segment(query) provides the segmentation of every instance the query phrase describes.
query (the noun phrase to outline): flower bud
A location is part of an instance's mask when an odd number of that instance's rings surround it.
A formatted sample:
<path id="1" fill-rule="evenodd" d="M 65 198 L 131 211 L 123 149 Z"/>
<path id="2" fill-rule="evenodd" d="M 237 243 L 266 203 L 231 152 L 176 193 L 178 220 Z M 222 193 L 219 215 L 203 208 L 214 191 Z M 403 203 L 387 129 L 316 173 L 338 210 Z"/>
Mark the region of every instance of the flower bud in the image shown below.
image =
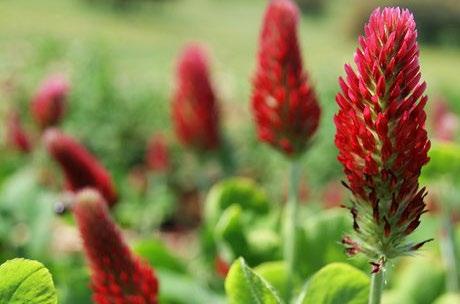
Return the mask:
<path id="1" fill-rule="evenodd" d="M 50 129 L 45 132 L 44 141 L 49 153 L 60 166 L 66 178 L 66 185 L 70 191 L 77 191 L 87 187 L 91 187 L 96 189 L 103 195 L 109 206 L 113 206 L 118 201 L 118 196 L 114 185 L 108 172 L 99 162 L 94 156 L 89 153 L 85 147 L 69 136 L 56 129 Z"/>
<path id="2" fill-rule="evenodd" d="M 37 124 L 43 129 L 52 126 L 56 126 L 62 118 L 66 107 L 67 97 L 69 90 L 69 85 L 66 79 L 60 75 L 52 75 L 44 81 L 38 90 L 30 105 L 31 109 L 31 113 Z"/>
<path id="3" fill-rule="evenodd" d="M 172 116 L 176 134 L 181 143 L 197 150 L 214 150 L 220 146 L 219 112 L 215 93 L 211 83 L 208 60 L 207 56 L 203 49 L 196 45 L 189 45 L 184 50 L 179 59 L 176 74 L 176 87 L 172 103 Z"/>

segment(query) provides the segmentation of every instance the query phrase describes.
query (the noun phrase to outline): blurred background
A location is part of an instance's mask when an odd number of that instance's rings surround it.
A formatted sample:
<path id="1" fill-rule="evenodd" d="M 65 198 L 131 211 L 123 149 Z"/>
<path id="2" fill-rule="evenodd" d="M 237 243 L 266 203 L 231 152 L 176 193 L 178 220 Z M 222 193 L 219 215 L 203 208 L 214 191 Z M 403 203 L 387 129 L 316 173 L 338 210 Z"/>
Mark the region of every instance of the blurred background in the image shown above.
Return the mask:
<path id="1" fill-rule="evenodd" d="M 89 303 L 88 273 L 81 255 L 80 241 L 71 216 L 57 216 L 54 209 L 62 188 L 60 173 L 41 144 L 40 133 L 29 112 L 29 105 L 44 79 L 57 73 L 67 78 L 70 86 L 67 109 L 60 128 L 78 139 L 111 171 L 122 198 L 113 211 L 113 216 L 136 251 L 159 269 L 163 303 L 191 303 L 190 293 L 195 294 L 197 303 L 218 303 L 223 300 L 222 275 L 233 258 L 240 253 L 252 257 L 252 266 L 281 259 L 275 215 L 265 215 L 259 236 L 249 235 L 250 219 L 244 218 L 238 228 L 248 242 L 235 245 L 231 239 L 211 233 L 220 214 L 204 215 L 202 211 L 209 202 L 205 195 L 213 184 L 231 176 L 246 177 L 256 182 L 248 186 L 254 191 L 262 191 L 274 214 L 286 199 L 287 183 L 287 163 L 283 156 L 257 140 L 249 105 L 259 32 L 266 0 L 3 0 L 0 4 L 0 118 L 2 122 L 0 152 L 0 262 L 18 255 L 40 260 L 52 271 L 61 303 Z M 424 173 L 423 180 L 429 187 L 432 213 L 426 215 L 414 239 L 436 238 L 419 257 L 394 265 L 390 271 L 395 273 L 386 298 L 387 303 L 431 303 L 446 291 L 446 276 L 440 234 L 444 211 L 453 216 L 458 208 L 456 168 L 460 169 L 458 142 L 458 113 L 460 109 L 460 3 L 456 0 L 363 1 L 327 0 L 297 0 L 302 13 L 299 35 L 305 67 L 317 91 L 322 110 L 321 125 L 313 144 L 302 160 L 303 169 L 301 191 L 306 244 L 305 278 L 330 261 L 345 261 L 353 263 L 367 272 L 369 267 L 362 261 L 349 261 L 338 242 L 345 229 L 349 229 L 348 215 L 338 206 L 350 196 L 340 185 L 342 174 L 333 140 L 335 131 L 333 116 L 337 109 L 334 96 L 338 91 L 338 77 L 343 74 L 343 64 L 352 63 L 358 36 L 373 9 L 378 6 L 401 6 L 410 8 L 415 14 L 419 35 L 422 76 L 428 84 L 428 127 L 434 146 L 431 165 Z M 202 156 L 180 145 L 175 136 L 171 121 L 170 105 L 174 88 L 176 59 L 185 45 L 191 42 L 203 44 L 210 55 L 210 69 L 221 112 L 221 129 L 226 142 L 225 151 Z M 166 169 L 149 168 L 146 162 L 149 141 L 160 133 L 167 147 L 168 161 Z M 9 119 L 14 111 L 30 141 L 30 149 L 23 149 L 9 139 Z M 273 245 L 263 249 L 250 241 L 259 238 Z M 426 264 L 429 258 L 430 269 L 420 268 L 417 263 Z M 434 286 L 421 291 L 417 288 L 422 284 Z M 455 228 L 458 218 L 450 219 Z M 229 180 L 236 184 L 243 180 Z"/>

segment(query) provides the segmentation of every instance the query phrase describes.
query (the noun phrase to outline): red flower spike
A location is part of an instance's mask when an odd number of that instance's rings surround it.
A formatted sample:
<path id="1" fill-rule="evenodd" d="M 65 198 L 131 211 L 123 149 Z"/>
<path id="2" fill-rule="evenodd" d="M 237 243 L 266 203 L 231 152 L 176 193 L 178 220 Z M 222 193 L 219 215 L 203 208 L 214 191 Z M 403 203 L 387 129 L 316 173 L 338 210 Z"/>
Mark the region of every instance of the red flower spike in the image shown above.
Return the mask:
<path id="1" fill-rule="evenodd" d="M 150 140 L 147 147 L 146 156 L 146 163 L 149 169 L 155 172 L 163 172 L 167 171 L 170 165 L 169 152 L 166 140 L 161 134 L 155 134 Z"/>
<path id="2" fill-rule="evenodd" d="M 19 115 L 15 110 L 9 113 L 7 119 L 6 128 L 7 132 L 6 137 L 8 143 L 10 147 L 20 152 L 24 153 L 28 153 L 31 151 L 32 147 L 29 136 L 24 129 L 21 122 Z"/>
<path id="3" fill-rule="evenodd" d="M 43 129 L 52 126 L 56 126 L 61 120 L 66 108 L 67 97 L 69 90 L 69 85 L 66 79 L 60 75 L 52 75 L 43 82 L 32 101 L 30 106 L 32 115 L 38 125 Z"/>
<path id="4" fill-rule="evenodd" d="M 259 43 L 258 64 L 253 83 L 252 104 L 252 109 L 256 124 L 259 139 L 271 145 L 288 156 L 295 156 L 304 152 L 310 140 L 318 128 L 321 111 L 314 90 L 309 83 L 308 75 L 303 69 L 297 34 L 299 15 L 298 9 L 292 0 L 273 0 L 269 4 L 265 14 Z"/>
<path id="5" fill-rule="evenodd" d="M 110 218 L 106 203 L 103 198 L 97 191 L 90 189 L 84 189 L 76 195 L 73 211 L 83 242 L 85 254 L 91 269 L 91 277 L 93 293 L 93 302 L 100 304 L 118 303 L 147 304 L 156 304 L 158 295 L 159 283 L 152 268 L 133 254 L 122 238 L 120 231 Z"/>
<path id="6" fill-rule="evenodd" d="M 339 151 L 338 159 L 343 165 L 348 181 L 347 186 L 356 198 L 348 208 L 352 210 L 354 225 L 361 228 L 355 232 L 354 239 L 371 259 L 390 258 L 406 254 L 412 250 L 405 242 L 405 236 L 414 231 L 425 208 L 424 198 L 427 191 L 423 188 L 419 190 L 418 178 L 422 168 L 429 160 L 427 155 L 430 145 L 425 128 L 426 112 L 423 110 L 428 98 L 424 95 L 426 85 L 421 81 L 416 26 L 412 15 L 408 10 L 396 8 L 387 8 L 374 10 L 365 29 L 365 34 L 359 40 L 360 47 L 357 49 L 354 60 L 357 68 L 353 69 L 350 65 L 345 65 L 346 78 L 339 78 L 341 91 L 336 98 L 340 110 L 335 117 L 336 130 L 335 143 Z"/>
<path id="7" fill-rule="evenodd" d="M 109 174 L 106 169 L 102 166 L 96 158 L 88 152 L 86 148 L 71 137 L 64 134 L 56 129 L 50 129 L 45 132 L 44 138 L 45 144 L 50 154 L 59 164 L 64 173 L 66 180 L 66 185 L 70 190 L 75 192 L 87 187 L 92 187 L 97 189 L 104 197 L 111 208 L 118 200 L 118 196 L 115 187 Z"/>
<path id="8" fill-rule="evenodd" d="M 208 60 L 207 56 L 203 49 L 196 45 L 189 45 L 184 50 L 179 59 L 176 74 L 176 88 L 172 103 L 172 116 L 176 134 L 180 141 L 185 145 L 193 148 L 197 150 L 214 150 L 220 146 L 219 110 L 215 93 L 211 83 Z"/>

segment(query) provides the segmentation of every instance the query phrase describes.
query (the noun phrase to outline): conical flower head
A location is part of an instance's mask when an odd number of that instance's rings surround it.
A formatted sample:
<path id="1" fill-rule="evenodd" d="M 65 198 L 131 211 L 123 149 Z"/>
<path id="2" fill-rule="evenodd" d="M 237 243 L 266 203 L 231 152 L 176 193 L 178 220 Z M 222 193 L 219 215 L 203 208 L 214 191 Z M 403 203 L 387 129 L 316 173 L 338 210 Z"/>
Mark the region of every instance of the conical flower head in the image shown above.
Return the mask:
<path id="1" fill-rule="evenodd" d="M 426 85 L 421 79 L 416 27 L 413 16 L 408 10 L 396 8 L 375 9 L 365 27 L 365 35 L 359 38 L 360 45 L 355 54 L 356 70 L 345 64 L 346 77 L 339 79 L 341 91 L 336 98 L 340 110 L 335 117 L 337 131 L 335 141 L 339 151 L 338 159 L 343 165 L 348 181 L 346 185 L 354 195 L 354 200 L 349 207 L 354 219 L 355 237 L 343 239 L 350 253 L 363 252 L 372 258 L 391 258 L 408 253 L 420 247 L 422 243 L 417 244 L 407 243 L 404 238 L 413 232 L 420 223 L 420 217 L 425 211 L 424 198 L 426 194 L 425 188 L 419 189 L 418 179 L 422 168 L 429 160 L 427 155 L 430 145 L 425 128 L 426 112 L 423 110 L 428 98 L 424 95 Z"/>
<path id="2" fill-rule="evenodd" d="M 83 242 L 85 253 L 90 267 L 94 302 L 100 304 L 122 303 L 131 304 L 157 304 L 158 282 L 154 272 L 151 268 L 132 253 L 122 238 L 120 231 L 110 218 L 105 201 L 97 191 L 86 188 L 77 194 L 73 211 Z"/>
<path id="3" fill-rule="evenodd" d="M 13 111 L 8 114 L 6 125 L 6 139 L 10 147 L 16 150 L 25 153 L 31 152 L 32 146 L 29 136 L 24 129 L 19 115 L 17 111 Z"/>
<path id="4" fill-rule="evenodd" d="M 30 105 L 32 115 L 38 125 L 43 129 L 52 126 L 56 126 L 61 120 L 66 108 L 67 97 L 69 90 L 69 85 L 66 79 L 61 75 L 52 75 L 43 82 L 37 92 Z"/>
<path id="5" fill-rule="evenodd" d="M 272 0 L 266 10 L 260 37 L 257 69 L 253 82 L 252 109 L 256 124 L 259 139 L 271 145 L 289 156 L 296 156 L 304 151 L 319 125 L 320 109 L 314 90 L 310 84 L 307 74 L 303 69 L 297 33 L 299 15 L 298 8 L 291 0 Z"/>
<path id="6" fill-rule="evenodd" d="M 50 129 L 45 132 L 44 138 L 45 144 L 49 153 L 61 167 L 66 179 L 66 185 L 70 191 L 77 191 L 87 187 L 91 187 L 95 188 L 103 195 L 109 206 L 113 206 L 118 201 L 118 196 L 114 185 L 108 172 L 99 162 L 86 148 L 70 136 L 64 134 L 60 131 L 56 129 Z"/>
<path id="7" fill-rule="evenodd" d="M 173 98 L 172 105 L 172 116 L 176 134 L 180 141 L 185 145 L 197 150 L 212 150 L 218 148 L 220 143 L 219 111 L 216 96 L 211 82 L 207 55 L 203 49 L 197 45 L 190 45 L 185 48 L 180 57 L 177 65 L 176 78 L 176 87 Z"/>

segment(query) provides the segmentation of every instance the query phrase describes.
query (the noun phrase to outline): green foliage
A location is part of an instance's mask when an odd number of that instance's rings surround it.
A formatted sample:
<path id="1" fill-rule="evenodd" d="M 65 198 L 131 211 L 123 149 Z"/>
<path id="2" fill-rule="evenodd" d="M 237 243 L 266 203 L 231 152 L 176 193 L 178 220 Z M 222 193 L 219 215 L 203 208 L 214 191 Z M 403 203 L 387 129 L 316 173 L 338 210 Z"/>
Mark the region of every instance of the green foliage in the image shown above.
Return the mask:
<path id="1" fill-rule="evenodd" d="M 440 297 L 433 302 L 433 304 L 447 304 L 460 303 L 460 294 L 456 293 L 449 293 Z"/>
<path id="2" fill-rule="evenodd" d="M 287 294 L 286 286 L 287 278 L 287 269 L 285 261 L 275 261 L 273 262 L 267 262 L 260 265 L 254 268 L 254 272 L 261 276 L 263 278 L 278 291 L 281 296 Z"/>
<path id="3" fill-rule="evenodd" d="M 239 304 L 243 303 L 248 304 L 258 304 L 262 303 L 267 304 L 277 304 L 282 303 L 277 293 L 271 285 L 247 266 L 243 258 L 240 258 L 234 262 L 230 269 L 225 282 L 225 287 L 228 298 L 230 304 Z"/>
<path id="4" fill-rule="evenodd" d="M 54 215 L 53 206 L 52 204 L 56 201 L 56 197 L 40 188 L 38 184 L 36 168 L 32 166 L 31 168 L 24 168 L 9 176 L 0 187 L 0 249 L 2 245 L 11 250 L 13 255 L 19 255 L 28 257 L 41 258 L 45 256 L 48 252 L 48 244 L 50 240 L 51 220 Z"/>
<path id="5" fill-rule="evenodd" d="M 302 13 L 309 15 L 317 15 L 323 13 L 324 13 L 325 10 L 327 5 L 328 0 L 295 0 L 297 3 Z"/>
<path id="6" fill-rule="evenodd" d="M 198 304 L 208 303 L 217 304 L 222 304 L 227 303 L 222 295 L 209 290 L 206 286 L 200 284 L 197 280 L 190 276 L 163 270 L 157 271 L 160 283 L 160 303 L 177 304 L 177 303 Z"/>
<path id="7" fill-rule="evenodd" d="M 460 176 L 456 173 L 460 171 L 460 145 L 448 142 L 433 142 L 429 153 L 430 161 L 423 169 L 421 179 L 427 183 L 433 183 L 437 181 L 446 179 L 457 184 L 460 184 Z"/>
<path id="8" fill-rule="evenodd" d="M 208 195 L 205 204 L 205 230 L 208 236 L 205 240 L 206 251 L 210 252 L 209 248 L 219 251 L 230 261 L 242 255 L 250 265 L 257 265 L 262 262 L 280 258 L 280 238 L 277 232 L 275 207 L 269 202 L 266 194 L 251 180 L 244 178 L 232 178 L 223 181 L 213 186 Z"/>
<path id="9" fill-rule="evenodd" d="M 211 225 L 215 225 L 224 210 L 234 204 L 238 205 L 247 212 L 250 212 L 256 215 L 268 214 L 270 204 L 264 191 L 259 188 L 252 180 L 243 178 L 233 178 L 221 182 L 213 186 L 207 197 L 205 205 L 205 217 L 207 222 Z"/>
<path id="10" fill-rule="evenodd" d="M 398 6 L 410 9 L 414 13 L 419 35 L 419 41 L 430 44 L 435 44 L 455 45 L 460 46 L 460 41 L 459 37 L 460 31 L 460 7 L 456 0 L 446 0 L 442 1 L 432 0 L 374 0 L 370 1 L 355 1 L 354 9 L 354 13 L 352 17 L 349 21 L 352 34 L 354 38 L 358 33 L 362 33 L 363 27 L 367 21 L 372 10 L 377 7 L 392 6 Z"/>
<path id="11" fill-rule="evenodd" d="M 445 273 L 442 266 L 439 261 L 433 258 L 430 258 L 425 255 L 420 257 L 407 259 L 407 264 L 401 267 L 399 275 L 394 278 L 394 284 L 393 288 L 402 298 L 400 303 L 415 304 L 430 304 L 445 291 Z M 421 288 L 421 286 L 427 286 L 427 288 Z"/>
<path id="12" fill-rule="evenodd" d="M 333 263 L 324 267 L 311 278 L 308 283 L 305 291 L 299 300 L 299 303 L 304 304 L 315 304 L 319 303 L 326 304 L 362 304 L 367 303 L 370 283 L 369 277 L 361 271 L 349 265 L 342 263 Z"/>
<path id="13" fill-rule="evenodd" d="M 6 262 L 0 266 L 0 303 L 11 304 L 53 304 L 57 303 L 57 297 L 51 275 L 47 269 L 40 263 L 36 261 L 21 259 L 14 259 Z"/>
<path id="14" fill-rule="evenodd" d="M 146 240 L 143 240 L 139 242 L 134 246 L 133 250 L 140 256 L 147 260 L 150 264 L 150 265 L 156 269 L 161 269 L 168 270 L 173 272 L 182 273 L 186 273 L 186 267 L 179 258 L 173 255 L 163 243 L 157 240 L 150 239 Z"/>
<path id="15" fill-rule="evenodd" d="M 304 240 L 301 240 L 298 247 L 300 259 L 299 263 L 299 267 L 302 277 L 309 276 L 331 262 L 350 262 L 362 269 L 368 268 L 368 264 L 359 257 L 354 258 L 350 260 L 345 254 L 343 246 L 340 243 L 343 236 L 350 231 L 352 226 L 351 217 L 347 211 L 342 209 L 330 209 L 310 217 L 304 221 L 303 230 Z"/>

